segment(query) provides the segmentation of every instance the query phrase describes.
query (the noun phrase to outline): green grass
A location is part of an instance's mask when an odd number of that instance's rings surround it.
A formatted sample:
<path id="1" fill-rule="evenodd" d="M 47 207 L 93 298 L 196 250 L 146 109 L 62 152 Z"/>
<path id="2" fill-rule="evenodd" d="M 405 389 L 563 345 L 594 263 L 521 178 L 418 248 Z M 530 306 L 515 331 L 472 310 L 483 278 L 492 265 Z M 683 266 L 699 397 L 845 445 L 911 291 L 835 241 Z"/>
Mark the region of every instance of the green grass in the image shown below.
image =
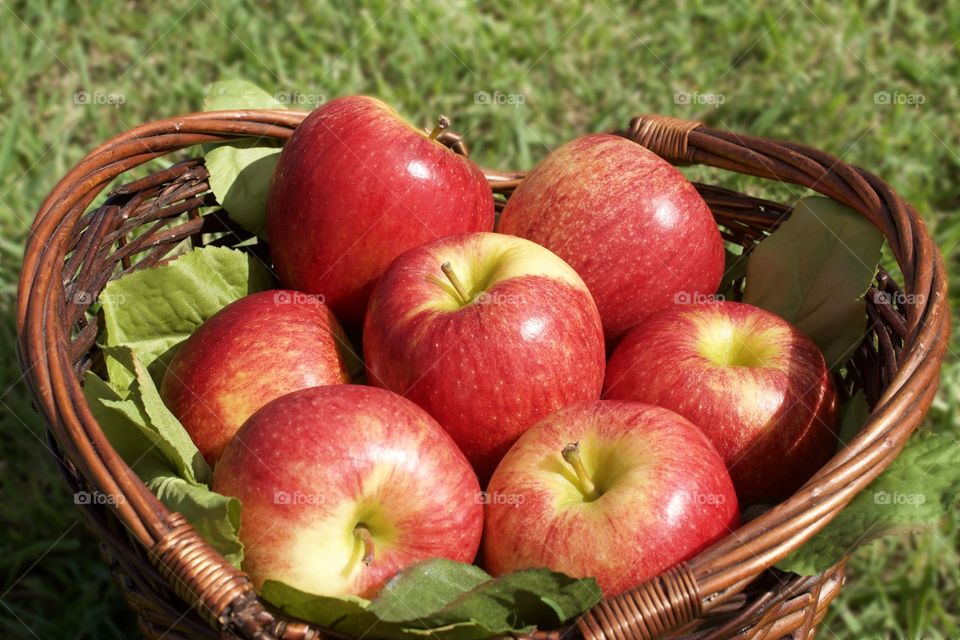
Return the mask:
<path id="1" fill-rule="evenodd" d="M 631 10 L 611 2 L 567 3 L 563 9 L 548 9 L 546 4 L 398 3 L 283 3 L 270 9 L 253 2 L 79 3 L 0 1 L 0 349 L 0 585 L 0 634 L 8 638 L 133 637 L 135 628 L 53 464 L 15 360 L 13 306 L 22 247 L 32 215 L 54 183 L 96 143 L 139 122 L 198 109 L 205 85 L 221 77 L 239 76 L 307 100 L 359 92 L 378 94 L 420 125 L 445 112 L 468 139 L 480 164 L 505 168 L 529 168 L 551 148 L 577 134 L 623 126 L 635 113 L 656 112 L 701 119 L 714 126 L 810 143 L 885 177 L 922 212 L 948 259 L 957 301 L 957 244 L 960 239 L 960 129 L 956 117 L 960 68 L 960 0 L 927 3 L 866 1 L 853 8 L 844 3 L 802 0 L 773 9 L 763 3 L 740 2 L 727 6 L 697 1 Z M 884 541 L 856 553 L 848 582 L 819 635 L 824 638 L 935 638 L 960 636 L 959 516 L 955 510 L 936 532 Z M 951 354 L 930 426 L 960 433 L 958 398 L 960 366 Z M 786 200 L 796 199 L 802 190 L 692 167 L 691 176 Z M 523 96 L 520 106 L 476 104 L 476 92 Z M 924 100 L 920 106 L 876 104 L 875 93 L 883 91 Z M 77 91 L 91 92 L 94 102 L 122 95 L 123 105 L 75 104 Z M 701 104 L 676 104 L 678 92 L 699 93 Z M 708 104 L 710 93 L 722 97 L 722 105 Z"/>

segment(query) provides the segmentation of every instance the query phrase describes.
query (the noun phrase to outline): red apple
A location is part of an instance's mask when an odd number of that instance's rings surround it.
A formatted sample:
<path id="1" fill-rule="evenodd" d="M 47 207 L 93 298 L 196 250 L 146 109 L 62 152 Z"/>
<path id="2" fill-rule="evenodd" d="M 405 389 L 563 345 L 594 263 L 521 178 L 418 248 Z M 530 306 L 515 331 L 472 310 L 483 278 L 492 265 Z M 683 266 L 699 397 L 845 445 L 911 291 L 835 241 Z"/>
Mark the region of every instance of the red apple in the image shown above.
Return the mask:
<path id="1" fill-rule="evenodd" d="M 620 593 L 695 555 L 739 525 L 738 501 L 724 464 L 710 442 L 695 426 L 674 412 L 642 403 L 599 401 L 558 410 L 529 430 L 511 448 L 494 473 L 487 489 L 483 553 L 487 570 L 495 576 L 520 569 L 545 566 L 577 577 L 595 576 L 606 597 Z"/>
<path id="2" fill-rule="evenodd" d="M 600 310 L 606 337 L 611 346 L 627 331 L 655 311 L 674 303 L 674 297 L 714 294 L 720 282 L 724 266 L 724 250 L 721 237 L 708 207 L 696 190 L 676 168 L 642 146 L 616 135 L 600 134 L 581 137 L 555 150 L 522 181 L 505 206 L 497 231 L 530 239 L 553 251 L 571 265 L 585 280 Z"/>
<path id="3" fill-rule="evenodd" d="M 314 386 L 349 382 L 345 357 L 352 357 L 352 351 L 335 317 L 317 296 L 286 290 L 270 290 L 244 297 L 228 305 L 201 325 L 178 349 L 162 379 L 160 393 L 166 405 L 181 422 L 209 464 L 215 465 L 222 451 L 246 419 L 267 402 L 292 391 Z"/>
<path id="4" fill-rule="evenodd" d="M 598 399 L 602 384 L 605 354 L 599 312 L 580 276 L 553 253 L 525 239 L 491 233 L 477 233 L 450 237 L 405 253 L 392 264 L 372 294 L 364 329 L 364 350 L 369 382 L 401 393 L 427 410 L 451 434 L 484 483 L 510 445 L 531 425 L 561 406 Z"/>
<path id="5" fill-rule="evenodd" d="M 653 315 L 624 338 L 609 361 L 604 394 L 606 398 L 647 402 L 671 409 L 698 425 L 714 444 L 728 466 L 742 504 L 778 500 L 789 496 L 831 457 L 837 446 L 837 395 L 826 363 L 818 347 L 796 328 L 778 316 L 751 305 L 731 301 L 676 306 Z"/>
<path id="6" fill-rule="evenodd" d="M 373 97 L 353 96 L 331 100 L 305 118 L 282 149 L 271 184 L 267 206 L 267 227 L 273 261 L 281 282 L 287 287 L 321 295 L 347 327 L 360 326 L 371 289 L 391 261 L 403 251 L 450 234 L 492 230 L 494 222 L 493 194 L 478 166 L 403 120 L 391 107 Z"/>
<path id="7" fill-rule="evenodd" d="M 470 563 L 476 555 L 482 531 L 482 508 L 478 482 L 465 458 L 442 428 L 419 407 L 393 393 L 369 387 L 340 385 L 300 390 L 268 403 L 248 420 L 225 451 L 212 481 L 214 491 L 239 498 L 243 507 L 240 538 L 245 548 L 243 567 L 258 588 L 268 579 L 280 580 L 300 590 L 318 595 L 372 597 L 389 578 L 418 561 L 439 557 Z"/>

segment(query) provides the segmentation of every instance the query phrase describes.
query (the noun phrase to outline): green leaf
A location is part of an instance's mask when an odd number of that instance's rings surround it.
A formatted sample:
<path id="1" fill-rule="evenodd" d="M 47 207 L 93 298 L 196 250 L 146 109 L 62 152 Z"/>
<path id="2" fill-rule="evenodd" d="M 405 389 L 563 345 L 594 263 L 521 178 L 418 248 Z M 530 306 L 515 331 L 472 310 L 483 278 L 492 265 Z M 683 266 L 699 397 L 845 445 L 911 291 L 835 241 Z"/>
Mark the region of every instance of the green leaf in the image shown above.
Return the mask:
<path id="1" fill-rule="evenodd" d="M 870 413 L 870 409 L 867 403 L 863 391 L 861 390 L 848 400 L 842 409 L 839 426 L 838 435 L 840 442 L 839 448 L 843 448 L 855 437 L 866 422 Z"/>
<path id="2" fill-rule="evenodd" d="M 145 405 L 152 404 L 153 400 L 144 401 L 144 396 L 157 394 L 152 380 L 140 365 L 136 382 L 127 390 L 120 390 L 89 371 L 85 376 L 83 388 L 86 400 L 105 435 L 119 455 L 167 507 L 184 515 L 202 537 L 234 565 L 239 567 L 243 557 L 243 548 L 238 536 L 240 521 L 240 504 L 238 500 L 215 493 L 201 482 L 183 477 L 197 475 L 209 478 L 209 469 L 176 418 L 159 426 L 151 421 L 150 415 L 155 413 L 155 406 L 148 411 Z M 192 460 L 207 470 L 201 474 L 196 473 L 185 460 Z M 128 352 L 130 359 L 136 358 Z"/>
<path id="3" fill-rule="evenodd" d="M 505 575 L 478 586 L 432 615 L 422 618 L 417 626 L 437 626 L 467 619 L 479 621 L 486 627 L 501 633 L 519 632 L 534 626 L 547 629 L 557 627 L 596 604 L 603 596 L 593 578 L 577 579 L 545 569 L 530 569 Z"/>
<path id="4" fill-rule="evenodd" d="M 262 238 L 266 238 L 266 205 L 269 186 L 280 151 L 276 146 L 263 146 L 262 142 L 248 140 L 214 146 L 205 152 L 205 161 L 209 174 L 209 184 L 218 201 L 232 220 L 248 231 Z"/>
<path id="5" fill-rule="evenodd" d="M 859 546 L 888 534 L 922 530 L 936 524 L 953 505 L 960 494 L 960 444 L 953 435 L 922 429 L 911 437 L 900 454 L 882 475 L 862 491 L 821 531 L 776 566 L 805 576 L 822 572 Z"/>
<path id="6" fill-rule="evenodd" d="M 182 477 L 190 481 L 206 483 L 212 479 L 212 471 L 179 421 L 164 404 L 152 378 L 133 352 L 127 347 L 105 347 L 104 352 L 126 368 L 135 381 L 129 386 L 129 399 L 119 402 L 113 402 L 113 406 L 131 419 L 137 420 L 139 428 L 163 454 L 171 467 Z"/>
<path id="7" fill-rule="evenodd" d="M 106 362 L 109 381 L 119 389 L 126 389 L 135 380 L 131 369 L 112 356 L 109 347 L 126 346 L 148 370 L 155 381 L 159 381 L 177 347 L 207 319 L 228 304 L 248 294 L 271 288 L 273 281 L 266 268 L 246 253 L 221 247 L 207 247 L 185 253 L 166 265 L 133 272 L 109 283 L 100 297 L 105 331 Z"/>
<path id="8" fill-rule="evenodd" d="M 874 278 L 884 239 L 882 234 L 865 218 L 849 208 L 823 197 L 807 197 L 798 202 L 792 215 L 775 231 L 755 248 L 749 259 L 743 301 L 766 309 L 795 324 L 818 344 L 831 368 L 838 368 L 846 362 L 862 339 L 866 329 L 865 305 L 862 299 Z"/>
<path id="9" fill-rule="evenodd" d="M 723 297 L 723 299 L 733 299 L 737 293 L 734 284 L 746 275 L 749 256 L 742 254 L 742 248 L 737 247 L 741 252 L 734 252 L 728 246 L 725 250 L 725 260 L 724 271 L 720 286 L 718 288 L 718 295 Z"/>
<path id="10" fill-rule="evenodd" d="M 208 171 L 211 190 L 229 217 L 246 230 L 265 238 L 265 216 L 268 188 L 280 150 L 280 141 L 259 139 L 245 139 L 222 144 L 204 145 L 205 163 Z M 204 101 L 204 111 L 286 108 L 281 102 L 255 85 L 243 80 L 220 81 L 210 86 Z"/>
<path id="11" fill-rule="evenodd" d="M 204 100 L 203 111 L 256 109 L 280 109 L 285 107 L 277 99 L 253 83 L 240 79 L 217 81 L 208 87 Z"/>
<path id="12" fill-rule="evenodd" d="M 208 485 L 191 482 L 175 475 L 167 474 L 158 474 L 148 478 L 142 477 L 147 485 L 170 510 L 181 513 L 194 527 L 201 536 L 233 565 L 239 569 L 243 558 L 243 546 L 238 537 L 241 520 L 241 505 L 238 499 L 222 495 L 211 490 Z"/>
<path id="13" fill-rule="evenodd" d="M 425 617 L 442 608 L 464 593 L 490 580 L 491 576 L 478 567 L 445 559 L 435 559 L 416 564 L 387 582 L 369 609 L 384 620 L 401 621 Z"/>
<path id="14" fill-rule="evenodd" d="M 580 580 L 543 569 L 521 571 L 494 579 L 475 566 L 439 559 L 419 563 L 395 576 L 372 603 L 355 597 L 343 599 L 307 594 L 280 582 L 266 581 L 261 592 L 263 597 L 288 613 L 342 633 L 385 640 L 398 640 L 429 635 L 454 640 L 476 640 L 510 634 L 526 633 L 535 628 L 556 628 L 595 605 L 602 596 L 594 579 Z"/>

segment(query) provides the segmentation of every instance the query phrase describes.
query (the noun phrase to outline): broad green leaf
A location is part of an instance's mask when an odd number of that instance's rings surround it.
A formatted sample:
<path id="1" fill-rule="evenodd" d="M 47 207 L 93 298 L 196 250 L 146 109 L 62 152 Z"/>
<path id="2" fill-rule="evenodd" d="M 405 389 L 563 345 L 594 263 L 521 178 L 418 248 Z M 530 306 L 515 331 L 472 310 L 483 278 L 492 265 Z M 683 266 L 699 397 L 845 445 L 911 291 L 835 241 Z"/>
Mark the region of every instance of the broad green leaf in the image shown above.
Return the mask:
<path id="1" fill-rule="evenodd" d="M 256 85 L 248 81 L 240 79 L 217 81 L 208 87 L 203 104 L 203 111 L 210 111 L 254 109 L 281 109 L 285 107 L 277 99 Z"/>
<path id="2" fill-rule="evenodd" d="M 219 247 L 207 247 L 190 251 L 163 266 L 133 272 L 109 283 L 100 297 L 105 331 L 104 347 L 127 346 L 158 383 L 177 347 L 207 319 L 228 304 L 248 294 L 272 287 L 272 278 L 265 267 L 244 252 Z M 107 353 L 106 360 L 109 381 L 120 389 L 126 389 L 135 380 L 132 371 Z"/>
<path id="3" fill-rule="evenodd" d="M 400 623 L 381 621 L 376 614 L 368 610 L 369 601 L 353 597 L 338 598 L 308 594 L 277 581 L 267 580 L 260 591 L 261 596 L 288 614 L 342 634 L 372 640 L 422 640 L 425 636 L 445 640 L 481 640 L 494 637 L 495 633 L 473 622 L 465 622 L 426 631 L 421 629 L 408 628 Z"/>
<path id="4" fill-rule="evenodd" d="M 445 606 L 464 593 L 490 580 L 491 576 L 478 567 L 445 559 L 435 559 L 416 564 L 386 583 L 369 609 L 385 620 L 402 621 L 425 617 Z"/>
<path id="5" fill-rule="evenodd" d="M 280 150 L 280 141 L 260 139 L 243 139 L 223 144 L 204 145 L 205 164 L 209 173 L 209 184 L 217 200 L 230 217 L 243 228 L 261 237 L 265 237 L 265 219 L 268 188 Z M 204 110 L 285 109 L 285 105 L 255 85 L 243 80 L 218 81 L 209 87 L 204 102 Z"/>
<path id="6" fill-rule="evenodd" d="M 238 499 L 222 495 L 211 490 L 208 485 L 188 481 L 174 474 L 158 474 L 148 478 L 141 476 L 147 485 L 170 510 L 181 513 L 194 527 L 201 536 L 233 565 L 239 568 L 243 558 L 243 546 L 238 537 L 241 520 L 241 505 Z"/>
<path id="7" fill-rule="evenodd" d="M 263 597 L 288 613 L 342 633 L 384 640 L 396 640 L 432 636 L 453 640 L 473 640 L 529 632 L 533 627 L 556 628 L 596 604 L 602 596 L 594 579 L 579 580 L 544 569 L 521 571 L 494 579 L 475 566 L 438 559 L 417 564 L 394 577 L 372 603 L 356 598 L 335 598 L 311 595 L 279 582 L 266 581 L 261 592 Z"/>
<path id="8" fill-rule="evenodd" d="M 192 482 L 208 483 L 212 477 L 212 471 L 179 421 L 164 404 L 152 378 L 134 353 L 127 347 L 105 347 L 104 353 L 126 368 L 135 379 L 129 388 L 129 396 L 127 400 L 121 401 L 123 406 L 113 403 L 116 409 L 121 411 L 131 419 L 139 419 L 138 424 L 150 440 L 164 455 L 168 463 L 181 477 Z"/>
<path id="9" fill-rule="evenodd" d="M 596 604 L 603 596 L 594 579 L 577 579 L 545 569 L 529 569 L 505 575 L 478 586 L 432 615 L 422 617 L 415 626 L 426 628 L 448 624 L 462 620 L 474 620 L 499 633 L 510 633 L 535 626 L 548 629 L 557 627 Z"/>
<path id="10" fill-rule="evenodd" d="M 863 297 L 874 278 L 884 239 L 882 234 L 865 218 L 849 208 L 823 197 L 807 197 L 798 202 L 792 215 L 775 231 L 755 248 L 749 259 L 743 301 L 766 309 L 795 324 L 818 344 L 831 368 L 838 368 L 846 362 L 862 339 L 866 329 L 866 315 Z"/>
<path id="11" fill-rule="evenodd" d="M 729 300 L 733 299 L 737 293 L 734 287 L 734 283 L 746 275 L 747 266 L 750 256 L 731 251 L 729 247 L 725 249 L 725 258 L 724 271 L 718 291 L 718 295 Z"/>
<path id="12" fill-rule="evenodd" d="M 824 571 L 859 546 L 888 534 L 921 530 L 936 524 L 955 503 L 960 493 L 960 442 L 952 435 L 922 429 L 911 437 L 900 454 L 883 474 L 861 492 L 822 530 L 796 551 L 778 564 L 779 569 L 805 575 L 812 575 Z"/>
<path id="13" fill-rule="evenodd" d="M 182 468 L 178 471 L 171 457 L 177 460 L 193 459 L 205 464 L 178 422 L 165 425 L 162 430 L 170 439 L 160 437 L 161 429 L 151 421 L 142 401 L 142 388 L 152 388 L 152 393 L 156 393 L 152 380 L 141 371 L 138 381 L 127 390 L 119 390 L 90 371 L 85 377 L 83 387 L 87 402 L 107 438 L 120 456 L 167 507 L 184 515 L 202 537 L 238 568 L 243 556 L 243 548 L 238 536 L 240 521 L 240 504 L 237 500 L 213 492 L 205 484 L 184 478 Z M 174 434 L 176 426 L 182 433 Z"/>
<path id="14" fill-rule="evenodd" d="M 848 400 L 843 407 L 839 425 L 838 436 L 840 443 L 839 447 L 841 448 L 847 445 L 857 434 L 864 425 L 869 416 L 870 410 L 863 391 L 861 390 Z"/>
<path id="15" fill-rule="evenodd" d="M 262 238 L 266 238 L 266 205 L 269 186 L 280 151 L 277 146 L 263 146 L 262 142 L 248 140 L 214 146 L 205 152 L 205 163 L 209 173 L 209 184 L 218 201 L 230 217 L 244 229 Z"/>

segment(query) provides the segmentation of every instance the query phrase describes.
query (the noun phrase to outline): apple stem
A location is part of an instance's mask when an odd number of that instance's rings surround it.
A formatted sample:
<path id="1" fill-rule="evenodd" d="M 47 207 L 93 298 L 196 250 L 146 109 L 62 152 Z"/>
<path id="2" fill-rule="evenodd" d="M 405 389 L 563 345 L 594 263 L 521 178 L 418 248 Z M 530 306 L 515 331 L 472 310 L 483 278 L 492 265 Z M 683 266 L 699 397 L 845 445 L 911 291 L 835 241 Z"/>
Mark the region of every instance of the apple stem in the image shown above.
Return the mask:
<path id="1" fill-rule="evenodd" d="M 593 500 L 599 497 L 596 487 L 592 480 L 583 463 L 580 453 L 579 442 L 566 444 L 562 451 L 562 457 L 574 470 L 581 486 L 581 491 L 587 500 Z"/>
<path id="2" fill-rule="evenodd" d="M 362 543 L 364 552 L 362 558 L 363 564 L 369 566 L 374 561 L 374 541 L 371 532 L 363 523 L 355 525 L 354 534 Z"/>
<path id="3" fill-rule="evenodd" d="M 471 299 L 470 295 L 453 269 L 450 262 L 444 262 L 441 266 L 442 271 L 450 282 L 460 299 L 462 304 L 468 304 Z"/>
<path id="4" fill-rule="evenodd" d="M 439 134 L 450 125 L 450 119 L 444 115 L 440 115 L 437 124 L 427 136 L 431 139 L 436 139 Z"/>

